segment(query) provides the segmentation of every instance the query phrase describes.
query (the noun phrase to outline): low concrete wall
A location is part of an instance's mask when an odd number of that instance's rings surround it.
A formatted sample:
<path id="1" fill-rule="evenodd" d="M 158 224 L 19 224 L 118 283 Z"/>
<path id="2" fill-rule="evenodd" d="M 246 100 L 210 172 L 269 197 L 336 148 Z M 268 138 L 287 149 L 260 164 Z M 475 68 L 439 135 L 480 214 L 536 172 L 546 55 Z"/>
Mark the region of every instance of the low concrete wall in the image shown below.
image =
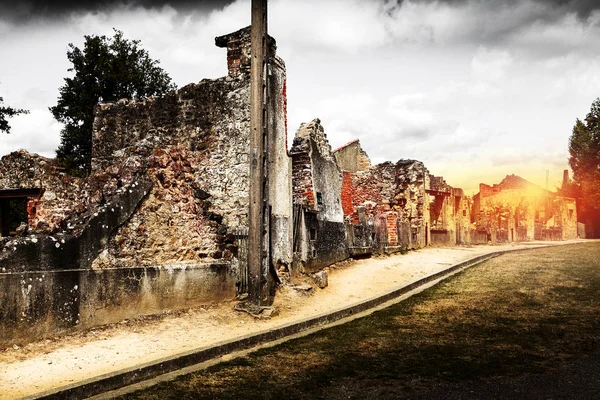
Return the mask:
<path id="1" fill-rule="evenodd" d="M 235 297 L 236 291 L 236 275 L 227 263 L 216 264 L 184 265 L 169 267 L 148 267 L 93 270 L 86 269 L 0 273 L 0 347 L 34 340 L 66 332 L 112 323 L 146 314 L 159 313 L 169 309 L 179 309 Z"/>

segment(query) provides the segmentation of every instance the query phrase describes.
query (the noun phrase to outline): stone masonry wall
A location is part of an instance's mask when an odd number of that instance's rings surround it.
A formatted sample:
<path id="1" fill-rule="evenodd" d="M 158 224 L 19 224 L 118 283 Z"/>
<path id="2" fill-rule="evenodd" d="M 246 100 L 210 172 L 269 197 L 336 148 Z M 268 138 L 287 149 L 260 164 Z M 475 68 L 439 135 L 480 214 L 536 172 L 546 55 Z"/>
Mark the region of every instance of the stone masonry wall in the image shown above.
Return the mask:
<path id="1" fill-rule="evenodd" d="M 155 184 L 147 199 L 136 214 L 111 242 L 109 247 L 98 261 L 97 265 L 161 264 L 220 260 L 231 261 L 237 254 L 233 233 L 235 229 L 247 226 L 249 154 L 249 69 L 245 67 L 250 46 L 249 27 L 217 39 L 217 45 L 228 49 L 229 76 L 213 80 L 204 80 L 197 84 L 191 84 L 166 97 L 149 99 L 141 102 L 125 101 L 99 106 L 94 126 L 94 170 L 108 168 L 118 160 L 127 159 L 131 153 L 142 152 L 146 158 L 146 167 Z M 290 187 L 290 163 L 285 146 L 285 65 L 274 53 L 275 41 L 271 39 L 272 51 L 270 82 L 269 129 L 274 150 L 269 156 L 269 166 L 273 180 L 269 200 L 273 207 L 275 260 L 291 261 L 291 192 L 284 189 L 276 191 L 276 187 Z"/>
<path id="2" fill-rule="evenodd" d="M 8 237 L 0 239 L 0 266 L 3 272 L 63 269 L 89 268 L 97 255 L 117 228 L 125 222 L 136 210 L 140 201 L 145 197 L 152 184 L 142 170 L 137 168 L 138 160 L 134 158 L 128 163 L 116 163 L 111 170 L 100 171 L 85 179 L 71 177 L 64 173 L 57 165 L 56 161 L 28 153 L 23 150 L 9 154 L 0 160 L 0 189 L 33 188 L 40 189 L 43 193 L 41 197 L 35 200 L 35 208 L 30 200 L 28 205 L 29 221 L 28 229 L 16 237 Z"/>
<path id="3" fill-rule="evenodd" d="M 394 246 L 415 246 L 420 247 L 425 245 L 425 236 L 426 224 L 429 220 L 429 212 L 426 202 L 426 189 L 429 185 L 429 175 L 422 162 L 412 160 L 400 160 L 395 164 L 387 162 L 373 166 L 367 170 L 345 175 L 342 190 L 345 216 L 354 224 L 358 223 L 358 208 L 364 208 L 366 213 L 378 221 L 378 216 L 385 213 L 387 232 L 385 245 Z M 389 223 L 389 215 L 397 215 L 397 224 Z M 395 225 L 402 232 L 390 233 L 390 229 Z"/>
<path id="4" fill-rule="evenodd" d="M 132 177 L 136 175 L 137 171 L 123 165 L 117 165 L 110 171 L 103 171 L 84 179 L 73 177 L 65 173 L 59 166 L 56 160 L 43 157 L 36 154 L 31 154 L 24 150 L 19 150 L 0 158 L 0 190 L 13 189 L 28 189 L 33 188 L 42 190 L 42 196 L 29 204 L 35 208 L 29 207 L 29 234 L 36 234 L 52 233 L 68 229 L 67 219 L 81 219 L 88 215 L 92 214 L 105 203 L 106 199 L 116 194 L 119 188 L 128 184 L 132 183 Z"/>
<path id="5" fill-rule="evenodd" d="M 95 113 L 94 133 L 93 171 L 108 170 L 135 157 L 154 182 L 153 188 L 136 214 L 115 236 L 95 264 L 96 267 L 110 266 L 158 265 L 205 260 L 231 259 L 235 252 L 232 238 L 227 229 L 245 224 L 247 211 L 248 148 L 249 110 L 249 83 L 246 75 L 191 84 L 166 97 L 149 99 L 141 102 L 127 101 L 100 105 Z"/>
<path id="6" fill-rule="evenodd" d="M 295 251 L 295 264 L 305 271 L 315 271 L 348 257 L 348 249 L 344 224 L 344 216 L 341 199 L 342 180 L 340 172 L 320 120 L 316 119 L 310 122 L 302 124 L 296 133 L 290 153 L 292 157 L 293 191 L 293 202 L 301 207 L 302 213 L 296 222 L 300 225 L 298 247 Z"/>

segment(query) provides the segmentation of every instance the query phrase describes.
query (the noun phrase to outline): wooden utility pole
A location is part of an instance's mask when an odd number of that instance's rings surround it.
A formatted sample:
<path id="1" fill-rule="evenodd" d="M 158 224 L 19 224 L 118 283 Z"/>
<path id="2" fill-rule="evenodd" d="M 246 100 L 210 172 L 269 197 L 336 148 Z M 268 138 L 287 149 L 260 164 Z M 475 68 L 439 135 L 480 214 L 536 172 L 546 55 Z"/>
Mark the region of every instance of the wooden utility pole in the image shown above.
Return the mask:
<path id="1" fill-rule="evenodd" d="M 250 162 L 249 185 L 249 222 L 248 245 L 248 268 L 249 274 L 248 297 L 250 302 L 260 307 L 264 301 L 264 295 L 267 282 L 269 244 L 266 238 L 268 226 L 264 223 L 268 217 L 267 194 L 267 173 L 265 153 L 267 149 L 266 120 L 266 88 L 267 38 L 267 0 L 252 0 L 251 13 L 251 88 L 250 111 Z"/>

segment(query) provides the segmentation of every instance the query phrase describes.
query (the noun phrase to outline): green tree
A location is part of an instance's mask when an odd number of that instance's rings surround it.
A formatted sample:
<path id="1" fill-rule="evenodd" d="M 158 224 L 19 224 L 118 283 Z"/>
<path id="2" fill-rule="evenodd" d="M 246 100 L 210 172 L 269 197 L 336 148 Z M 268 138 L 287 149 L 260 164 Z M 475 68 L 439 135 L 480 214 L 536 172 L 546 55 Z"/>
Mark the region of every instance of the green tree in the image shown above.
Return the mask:
<path id="1" fill-rule="evenodd" d="M 94 108 L 99 101 L 108 102 L 126 98 L 144 99 L 149 96 L 162 95 L 176 89 L 169 76 L 159 65 L 159 61 L 150 58 L 148 52 L 140 47 L 140 40 L 125 40 L 121 31 L 116 30 L 112 39 L 105 36 L 84 36 L 85 42 L 82 50 L 70 43 L 67 57 L 73 66 L 68 71 L 74 72 L 74 77 L 65 79 L 65 84 L 59 90 L 60 94 L 56 106 L 49 109 L 57 120 L 65 124 L 64 128 L 61 132 L 61 142 L 56 152 L 58 158 L 71 174 L 78 176 L 88 176 L 91 166 L 92 140 L 92 128 L 94 117 Z"/>
<path id="2" fill-rule="evenodd" d="M 19 114 L 26 114 L 30 112 L 27 110 L 19 109 L 15 109 L 11 107 L 2 105 L 3 101 L 4 101 L 2 97 L 0 97 L 0 132 L 10 133 L 11 128 L 8 122 L 7 118 L 15 116 Z"/>
<path id="3" fill-rule="evenodd" d="M 574 187 L 569 188 L 571 192 L 577 195 L 579 204 L 578 211 L 580 221 L 584 222 L 589 233 L 594 237 L 600 236 L 600 97 L 592 103 L 590 111 L 583 122 L 577 119 L 569 141 L 569 150 L 570 154 L 569 163 L 573 172 Z"/>

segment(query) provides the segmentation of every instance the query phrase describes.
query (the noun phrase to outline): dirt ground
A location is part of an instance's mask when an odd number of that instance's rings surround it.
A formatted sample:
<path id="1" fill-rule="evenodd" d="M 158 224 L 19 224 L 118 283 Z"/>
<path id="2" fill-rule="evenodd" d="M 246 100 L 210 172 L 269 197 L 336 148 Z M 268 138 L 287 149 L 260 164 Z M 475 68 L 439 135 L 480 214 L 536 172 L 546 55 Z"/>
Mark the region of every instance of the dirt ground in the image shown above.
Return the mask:
<path id="1" fill-rule="evenodd" d="M 329 286 L 324 289 L 314 288 L 307 292 L 284 287 L 278 291 L 275 302 L 280 314 L 269 320 L 257 320 L 248 315 L 233 310 L 233 301 L 181 311 L 167 312 L 159 316 L 145 317 L 87 331 L 40 341 L 21 346 L 16 344 L 0 352 L 0 399 L 13 399 L 38 393 L 184 352 L 205 347 L 335 310 L 389 291 L 413 281 L 479 255 L 502 250 L 529 248 L 552 244 L 569 244 L 577 241 L 551 243 L 535 242 L 518 245 L 483 246 L 421 249 L 407 254 L 344 262 L 329 268 Z"/>

